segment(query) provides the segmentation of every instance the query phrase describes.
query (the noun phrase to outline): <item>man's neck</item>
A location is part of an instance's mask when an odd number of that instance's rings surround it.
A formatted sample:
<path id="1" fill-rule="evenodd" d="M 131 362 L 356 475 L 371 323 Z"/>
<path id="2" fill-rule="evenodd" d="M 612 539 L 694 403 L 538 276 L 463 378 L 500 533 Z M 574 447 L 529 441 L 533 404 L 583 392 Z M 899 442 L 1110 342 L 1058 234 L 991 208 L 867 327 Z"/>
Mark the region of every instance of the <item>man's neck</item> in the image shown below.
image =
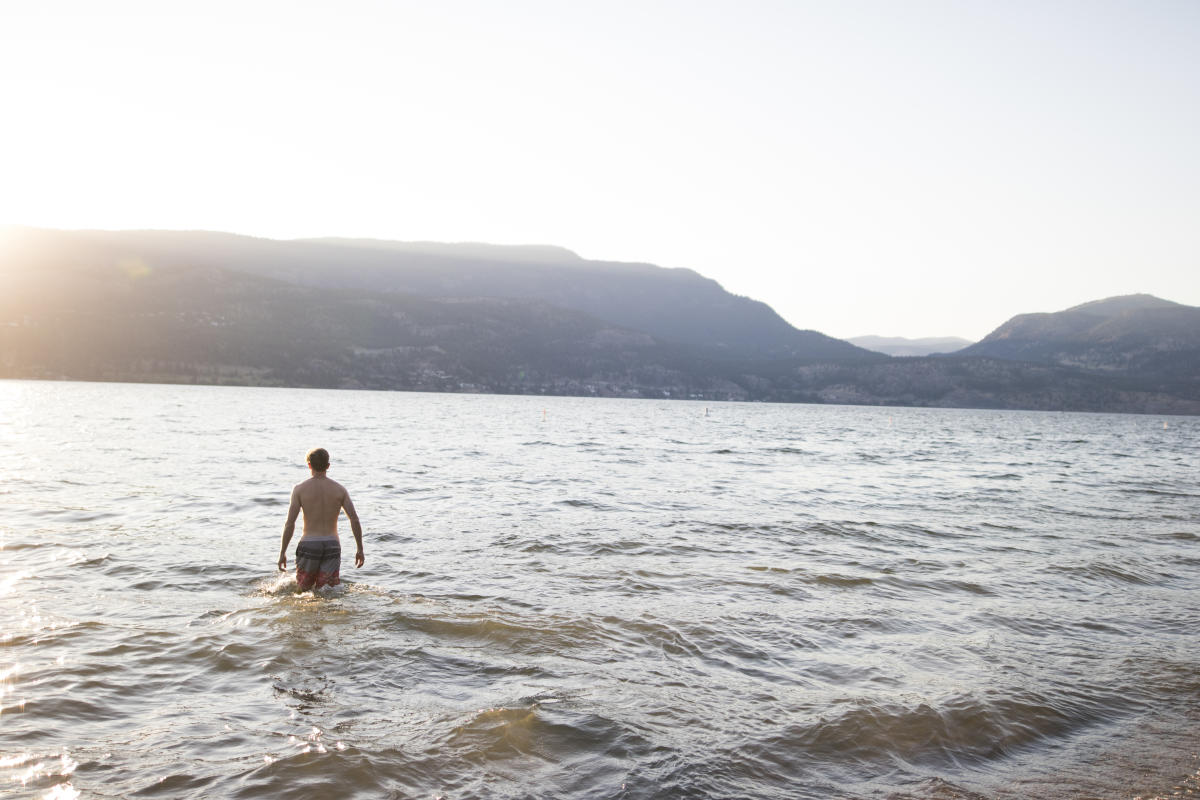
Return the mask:
<path id="1" fill-rule="evenodd" d="M 313 478 L 326 478 L 326 471 L 319 471 L 310 468 L 311 474 Z"/>

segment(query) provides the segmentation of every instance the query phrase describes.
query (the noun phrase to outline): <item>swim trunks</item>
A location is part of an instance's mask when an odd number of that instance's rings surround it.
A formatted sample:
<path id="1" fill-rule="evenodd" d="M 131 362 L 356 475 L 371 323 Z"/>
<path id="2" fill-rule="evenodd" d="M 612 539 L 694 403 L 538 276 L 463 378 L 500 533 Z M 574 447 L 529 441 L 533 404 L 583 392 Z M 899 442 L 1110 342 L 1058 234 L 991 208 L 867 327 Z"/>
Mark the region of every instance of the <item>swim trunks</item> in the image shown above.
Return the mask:
<path id="1" fill-rule="evenodd" d="M 339 573 L 340 567 L 340 544 L 338 539 L 301 540 L 296 547 L 296 577 L 300 590 L 306 590 L 315 587 L 339 585 L 340 581 Z"/>

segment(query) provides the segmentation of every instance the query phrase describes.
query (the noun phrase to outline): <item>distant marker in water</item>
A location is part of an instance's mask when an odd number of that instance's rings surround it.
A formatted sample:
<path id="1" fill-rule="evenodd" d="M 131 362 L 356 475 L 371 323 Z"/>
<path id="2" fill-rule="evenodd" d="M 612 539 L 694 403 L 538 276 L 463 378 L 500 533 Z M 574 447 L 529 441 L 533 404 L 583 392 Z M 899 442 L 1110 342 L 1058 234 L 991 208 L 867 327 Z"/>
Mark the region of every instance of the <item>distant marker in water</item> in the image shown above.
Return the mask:
<path id="1" fill-rule="evenodd" d="M 1163 421 L 1163 429 L 1167 429 L 1168 428 L 1168 424 L 1167 421 Z"/>
<path id="2" fill-rule="evenodd" d="M 704 412 L 706 417 L 709 416 L 709 408 L 707 407 L 705 407 L 705 412 Z"/>

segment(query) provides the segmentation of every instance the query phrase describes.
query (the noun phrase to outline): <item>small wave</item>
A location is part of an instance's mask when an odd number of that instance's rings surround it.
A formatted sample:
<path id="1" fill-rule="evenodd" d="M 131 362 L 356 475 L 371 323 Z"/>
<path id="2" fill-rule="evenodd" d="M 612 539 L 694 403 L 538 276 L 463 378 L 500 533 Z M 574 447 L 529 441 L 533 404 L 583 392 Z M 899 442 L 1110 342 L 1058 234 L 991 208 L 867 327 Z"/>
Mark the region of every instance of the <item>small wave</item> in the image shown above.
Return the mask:
<path id="1" fill-rule="evenodd" d="M 126 584 L 127 589 L 139 591 L 152 591 L 160 589 L 165 585 L 162 581 L 154 580 L 148 580 L 146 581 L 140 581 L 136 583 Z"/>
<path id="2" fill-rule="evenodd" d="M 584 549 L 587 554 L 595 556 L 614 555 L 640 555 L 661 552 L 658 548 L 649 547 L 645 541 L 622 540 L 586 545 Z"/>
<path id="3" fill-rule="evenodd" d="M 863 633 L 884 634 L 904 633 L 913 629 L 913 623 L 902 617 L 875 617 L 860 616 L 856 617 L 837 617 L 815 618 L 809 623 L 812 628 L 816 630 L 826 631 L 841 638 L 854 638 Z"/>
<path id="4" fill-rule="evenodd" d="M 1195 493 L 1180 491 L 1175 491 L 1147 486 L 1125 486 L 1118 489 L 1119 493 L 1130 494 L 1147 495 L 1153 497 L 1165 497 L 1191 499 L 1198 497 Z"/>
<path id="5" fill-rule="evenodd" d="M 979 523 L 979 527 L 984 529 L 1005 531 L 1015 533 L 1020 533 L 1024 529 L 1018 526 L 994 522 L 992 521 L 983 521 Z"/>
<path id="6" fill-rule="evenodd" d="M 46 509 L 32 512 L 38 516 L 51 516 L 60 518 L 63 522 L 76 523 L 86 523 L 115 518 L 117 514 L 111 512 L 97 511 L 85 509 Z"/>
<path id="7" fill-rule="evenodd" d="M 143 787 L 133 792 L 134 795 L 154 795 L 179 797 L 188 796 L 196 796 L 203 793 L 202 790 L 217 780 L 216 776 L 200 776 L 183 773 L 177 773 L 158 777 Z"/>
<path id="8" fill-rule="evenodd" d="M 1114 635 L 1127 635 L 1127 631 L 1115 625 L 1108 623 L 1089 620 L 1083 620 L 1075 623 L 1077 627 L 1084 629 L 1090 632 Z"/>
<path id="9" fill-rule="evenodd" d="M 48 542 L 22 541 L 12 542 L 0 541 L 0 551 L 12 551 L 33 550 L 45 547 L 51 547 L 56 546 L 52 543 Z"/>
<path id="10" fill-rule="evenodd" d="M 934 580 L 926 580 L 896 577 L 886 579 L 887 584 L 904 589 L 905 591 L 928 592 L 940 594 L 950 594 L 963 593 L 981 596 L 992 596 L 997 593 L 990 588 L 976 582 L 952 579 Z"/>
<path id="11" fill-rule="evenodd" d="M 584 499 L 567 499 L 554 502 L 554 505 L 576 508 L 583 508 L 601 511 L 611 511 L 616 509 L 612 507 L 595 501 Z"/>
<path id="12" fill-rule="evenodd" d="M 31 630 L 0 636 L 0 647 L 22 647 L 30 644 L 47 643 L 67 643 L 77 639 L 88 640 L 108 630 L 109 626 L 103 623 L 87 621 L 63 621 L 59 620 L 43 624 Z"/>
<path id="13" fill-rule="evenodd" d="M 774 750 L 818 755 L 831 760 L 869 763 L 898 758 L 911 764 L 938 765 L 988 761 L 1010 756 L 1037 742 L 1063 737 L 1077 730 L 1137 710 L 1138 703 L 1118 696 L 1087 696 L 1082 694 L 1050 696 L 1024 692 L 1012 696 L 989 699 L 966 695 L 951 698 L 935 706 L 924 702 L 914 706 L 860 701 L 851 710 L 813 723 L 794 725 L 771 744 Z"/>
<path id="14" fill-rule="evenodd" d="M 559 551 L 559 545 L 550 542 L 535 540 L 531 540 L 526 543 L 522 544 L 517 547 L 521 552 L 530 553 L 555 552 Z M 509 546 L 514 546 L 507 543 L 502 543 Z"/>
<path id="15" fill-rule="evenodd" d="M 581 753 L 610 752 L 614 754 L 644 751 L 648 746 L 644 738 L 615 720 L 593 713 L 582 713 L 557 705 L 547 705 L 544 700 L 477 710 L 451 730 L 444 744 L 469 764 L 481 761 L 502 762 L 516 759 L 534 769 L 540 764 L 552 764 L 577 759 Z"/>
<path id="16" fill-rule="evenodd" d="M 973 616 L 973 620 L 983 623 L 981 627 L 999 626 L 1023 635 L 1041 637 L 1061 635 L 1066 628 L 1058 618 L 1044 618 L 1029 616 L 1022 616 L 999 614 L 986 612 Z"/>
<path id="17" fill-rule="evenodd" d="M 553 615 L 528 615 L 499 610 L 454 612 L 449 613 L 418 614 L 410 611 L 397 612 L 389 616 L 391 623 L 412 630 L 420 631 L 436 639 L 462 639 L 489 642 L 519 652 L 543 653 L 548 651 L 565 652 L 594 645 L 605 637 L 597 626 L 585 619 L 575 619 Z"/>
<path id="18" fill-rule="evenodd" d="M 809 578 L 809 582 L 824 586 L 828 586 L 838 588 L 854 588 L 873 585 L 876 581 L 870 577 L 835 574 L 822 574 Z"/>
<path id="19" fill-rule="evenodd" d="M 1103 561 L 1097 561 L 1089 564 L 1075 565 L 1051 565 L 1048 569 L 1053 572 L 1092 581 L 1111 582 L 1149 586 L 1158 584 L 1171 576 L 1153 573 L 1143 570 L 1136 570 L 1130 563 L 1121 566 Z"/>

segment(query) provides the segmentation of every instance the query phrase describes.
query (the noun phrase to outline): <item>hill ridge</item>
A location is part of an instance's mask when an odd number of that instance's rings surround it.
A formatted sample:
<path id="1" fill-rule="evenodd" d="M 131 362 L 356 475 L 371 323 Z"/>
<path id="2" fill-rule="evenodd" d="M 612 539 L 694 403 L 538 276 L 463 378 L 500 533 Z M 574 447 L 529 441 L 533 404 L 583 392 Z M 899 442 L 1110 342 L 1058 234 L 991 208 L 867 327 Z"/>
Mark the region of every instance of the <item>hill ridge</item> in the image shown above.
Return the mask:
<path id="1" fill-rule="evenodd" d="M 153 266 L 199 265 L 273 278 L 288 283 L 327 289 L 352 289 L 433 297 L 480 296 L 538 299 L 559 307 L 584 312 L 619 327 L 643 331 L 664 342 L 713 348 L 731 357 L 872 358 L 877 355 L 819 332 L 794 328 L 765 303 L 729 293 L 719 283 L 692 270 L 626 262 L 584 260 L 560 262 L 482 259 L 477 249 L 465 254 L 448 250 L 436 254 L 406 250 L 404 244 L 361 246 L 302 240 L 278 240 L 217 232 L 125 231 L 68 232 L 29 228 L 24 239 L 40 241 L 41 250 L 88 262 L 134 258 Z M 514 253 L 505 246 L 487 246 L 489 253 Z"/>

